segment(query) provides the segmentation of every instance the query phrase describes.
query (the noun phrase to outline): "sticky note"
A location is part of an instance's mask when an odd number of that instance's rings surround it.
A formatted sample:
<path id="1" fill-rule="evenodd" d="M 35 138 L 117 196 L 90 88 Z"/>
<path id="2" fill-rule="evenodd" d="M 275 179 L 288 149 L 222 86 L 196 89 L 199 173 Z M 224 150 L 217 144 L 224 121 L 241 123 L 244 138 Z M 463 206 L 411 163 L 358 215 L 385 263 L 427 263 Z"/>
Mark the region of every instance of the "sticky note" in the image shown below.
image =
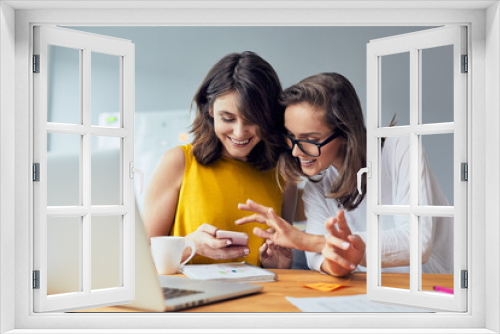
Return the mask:
<path id="1" fill-rule="evenodd" d="M 338 289 L 342 287 L 344 287 L 344 285 L 340 284 L 334 284 L 326 282 L 317 282 L 319 283 L 304 284 L 305 287 L 320 291 L 326 292 L 330 292 Z"/>

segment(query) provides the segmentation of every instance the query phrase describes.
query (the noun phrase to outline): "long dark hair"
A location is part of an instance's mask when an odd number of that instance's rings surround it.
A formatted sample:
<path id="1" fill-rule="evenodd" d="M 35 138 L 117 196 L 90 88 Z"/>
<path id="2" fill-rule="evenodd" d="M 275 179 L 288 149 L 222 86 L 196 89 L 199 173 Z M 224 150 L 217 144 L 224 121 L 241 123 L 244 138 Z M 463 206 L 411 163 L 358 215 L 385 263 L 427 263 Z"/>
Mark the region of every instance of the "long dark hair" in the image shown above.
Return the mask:
<path id="1" fill-rule="evenodd" d="M 307 78 L 296 84 L 284 90 L 280 98 L 283 107 L 305 102 L 310 105 L 324 110 L 324 120 L 333 132 L 337 132 L 344 141 L 343 153 L 344 157 L 342 165 L 338 171 L 339 175 L 331 186 L 329 193 L 324 195 L 330 198 L 335 198 L 348 210 L 355 209 L 362 201 L 366 192 L 366 179 L 363 178 L 362 184 L 363 194 L 359 194 L 357 190 L 357 171 L 366 166 L 366 133 L 360 101 L 352 84 L 342 75 L 335 73 L 321 73 Z M 280 156 L 277 171 L 286 181 L 297 181 L 303 174 L 299 161 L 288 152 Z M 316 181 L 310 178 L 312 182 Z"/>
<path id="2" fill-rule="evenodd" d="M 208 165 L 220 158 L 223 147 L 214 130 L 214 121 L 209 112 L 218 96 L 233 92 L 238 94 L 237 108 L 243 119 L 249 123 L 257 125 L 257 133 L 261 140 L 250 153 L 247 159 L 257 170 L 268 170 L 276 166 L 280 154 L 284 149 L 284 143 L 281 134 L 284 130 L 283 123 L 284 108 L 279 104 L 279 97 L 282 90 L 278 77 L 272 66 L 262 58 L 253 52 L 247 51 L 242 53 L 233 53 L 225 56 L 211 68 L 200 86 L 193 99 L 197 109 L 197 114 L 192 126 L 192 132 L 194 136 L 192 152 L 197 161 L 203 165 Z"/>

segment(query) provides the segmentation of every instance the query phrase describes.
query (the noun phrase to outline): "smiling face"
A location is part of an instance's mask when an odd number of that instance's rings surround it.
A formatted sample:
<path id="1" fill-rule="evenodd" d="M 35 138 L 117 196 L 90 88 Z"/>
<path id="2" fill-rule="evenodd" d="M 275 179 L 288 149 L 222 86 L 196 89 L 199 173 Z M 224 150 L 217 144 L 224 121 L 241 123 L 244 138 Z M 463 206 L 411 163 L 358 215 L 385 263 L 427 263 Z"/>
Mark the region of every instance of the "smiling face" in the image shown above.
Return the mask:
<path id="1" fill-rule="evenodd" d="M 285 112 L 285 126 L 289 135 L 295 139 L 309 140 L 320 143 L 329 137 L 333 132 L 331 128 L 326 123 L 324 114 L 325 110 L 322 108 L 312 106 L 306 102 L 303 102 L 287 106 Z M 345 157 L 344 145 L 345 141 L 342 137 L 338 137 L 321 148 L 321 155 L 318 157 L 311 157 L 301 151 L 299 147 L 295 145 L 291 153 L 295 157 L 299 159 L 300 165 L 302 170 L 305 175 L 312 176 L 316 175 L 327 168 L 332 165 L 339 171 Z"/>
<path id="2" fill-rule="evenodd" d="M 242 117 L 237 106 L 238 96 L 237 92 L 233 91 L 217 97 L 213 104 L 213 108 L 210 109 L 210 116 L 214 118 L 214 127 L 216 135 L 223 146 L 222 155 L 239 160 L 246 161 L 248 156 L 254 147 L 259 143 L 261 139 L 257 134 L 257 125 L 253 124 L 249 124 Z"/>

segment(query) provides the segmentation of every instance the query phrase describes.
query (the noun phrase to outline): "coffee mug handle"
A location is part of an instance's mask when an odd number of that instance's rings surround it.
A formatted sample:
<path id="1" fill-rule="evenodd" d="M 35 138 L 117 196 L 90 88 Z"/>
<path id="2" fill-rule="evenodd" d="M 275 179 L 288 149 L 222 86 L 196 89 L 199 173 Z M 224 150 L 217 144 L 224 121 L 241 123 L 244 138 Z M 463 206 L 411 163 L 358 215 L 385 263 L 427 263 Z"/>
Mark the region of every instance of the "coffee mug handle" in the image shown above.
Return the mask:
<path id="1" fill-rule="evenodd" d="M 195 244 L 191 241 L 189 240 L 185 240 L 185 248 L 190 247 L 191 247 L 192 251 L 189 257 L 179 265 L 182 266 L 188 262 L 188 261 L 192 259 L 192 258 L 196 253 L 196 248 Z"/>

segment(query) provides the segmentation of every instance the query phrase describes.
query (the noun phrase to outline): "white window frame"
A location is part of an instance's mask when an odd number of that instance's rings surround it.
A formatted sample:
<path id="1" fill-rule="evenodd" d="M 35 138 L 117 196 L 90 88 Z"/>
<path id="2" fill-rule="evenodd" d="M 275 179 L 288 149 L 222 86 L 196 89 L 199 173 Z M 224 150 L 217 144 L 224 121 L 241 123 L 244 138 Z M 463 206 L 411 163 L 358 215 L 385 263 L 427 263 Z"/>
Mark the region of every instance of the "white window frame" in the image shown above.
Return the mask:
<path id="1" fill-rule="evenodd" d="M 64 334 L 79 328 L 92 328 L 88 332 L 111 332 L 111 328 L 123 328 L 132 334 L 131 328 L 166 328 L 163 332 L 176 332 L 185 327 L 200 333 L 211 327 L 213 332 L 225 332 L 227 328 L 265 328 L 267 332 L 302 332 L 306 328 L 311 332 L 332 332 L 353 327 L 364 333 L 381 332 L 414 333 L 417 327 L 422 332 L 456 333 L 459 329 L 468 333 L 489 333 L 500 332 L 500 290 L 499 277 L 500 269 L 499 248 L 500 192 L 499 157 L 500 137 L 498 133 L 500 101 L 500 13 L 497 1 L 463 1 L 454 2 L 437 0 L 431 2 L 391 1 L 296 1 L 287 3 L 283 1 L 225 2 L 179 2 L 175 1 L 134 3 L 134 8 L 163 7 L 141 11 L 134 9 L 118 9 L 103 12 L 102 6 L 132 6 L 130 2 L 82 1 L 78 3 L 41 1 L 32 2 L 5 1 L 0 4 L 0 67 L 2 74 L 0 81 L 0 91 L 2 98 L 0 105 L 0 178 L 2 185 L 0 192 L 1 225 L 0 270 L 0 324 L 2 332 L 23 333 L 43 332 L 42 328 L 50 328 L 53 334 L 59 327 Z M 468 130 L 471 135 L 468 143 L 470 188 L 468 195 L 470 199 L 469 226 L 468 262 L 469 274 L 468 313 L 402 314 L 186 314 L 42 314 L 33 314 L 31 282 L 32 220 L 31 186 L 29 179 L 32 151 L 30 146 L 33 127 L 31 116 L 32 110 L 30 64 L 31 33 L 33 24 L 89 25 L 327 25 L 403 25 L 423 25 L 464 24 L 469 27 L 470 54 L 472 74 L 468 80 L 470 86 Z M 486 248 L 491 255 L 486 266 Z M 15 182 L 10 179 L 15 170 Z M 71 9 L 75 6 L 85 9 Z"/>
<path id="2" fill-rule="evenodd" d="M 367 183 L 367 260 L 369 264 L 367 276 L 367 295 L 370 300 L 389 303 L 420 307 L 433 310 L 463 311 L 467 309 L 466 301 L 467 290 L 461 288 L 461 270 L 467 270 L 466 228 L 467 190 L 468 182 L 460 181 L 460 163 L 467 163 L 467 133 L 465 123 L 467 112 L 467 74 L 472 73 L 472 69 L 466 73 L 461 73 L 461 56 L 467 54 L 466 31 L 465 26 L 451 25 L 369 41 L 367 48 L 367 165 L 371 166 Z M 454 295 L 442 294 L 422 290 L 422 264 L 420 230 L 420 219 L 425 216 L 452 217 L 453 230 Z M 438 47 L 450 44 L 453 48 L 452 58 L 453 76 L 451 84 L 453 88 L 453 122 L 422 124 L 422 50 Z M 422 167 L 420 162 L 423 149 L 421 135 L 453 134 L 453 171 L 454 206 L 440 206 L 422 205 L 420 177 Z M 410 284 L 409 289 L 397 289 L 381 285 L 381 233 L 381 215 L 404 215 L 408 217 L 410 264 L 409 262 Z M 382 205 L 381 200 L 381 172 L 381 138 L 397 137 L 406 136 L 409 140 L 408 162 L 410 169 L 409 191 L 410 195 L 407 205 Z M 383 56 L 409 54 L 409 124 L 388 127 L 382 124 L 382 106 L 381 93 L 384 88 L 382 81 L 383 69 L 382 62 Z"/>
<path id="3" fill-rule="evenodd" d="M 35 312 L 86 309 L 96 307 L 130 303 L 134 298 L 135 276 L 135 204 L 133 176 L 134 138 L 135 82 L 134 78 L 135 62 L 134 44 L 127 40 L 105 37 L 98 35 L 54 26 L 35 26 L 34 31 L 34 53 L 39 55 L 39 72 L 33 76 L 35 93 L 34 98 L 34 162 L 39 163 L 40 169 L 40 181 L 33 183 L 34 203 L 34 269 L 39 271 L 39 288 L 34 290 L 34 304 Z M 47 80 L 48 76 L 47 49 L 48 44 L 78 50 L 80 62 L 80 91 L 81 107 L 79 124 L 66 124 L 47 121 Z M 79 217 L 81 221 L 79 237 L 80 247 L 80 291 L 76 292 L 47 295 L 48 270 L 47 239 L 48 217 L 63 217 L 67 216 Z M 74 206 L 47 206 L 47 187 L 49 187 L 47 176 L 47 136 L 49 134 L 67 134 L 80 137 L 80 161 L 79 169 L 81 202 Z M 114 216 L 120 218 L 120 278 L 120 286 L 111 288 L 92 290 L 91 273 L 92 248 L 91 243 L 92 215 Z M 118 128 L 107 128 L 91 124 L 91 82 L 92 62 L 91 57 L 94 52 L 114 56 L 119 62 L 119 98 L 120 124 Z M 120 163 L 118 171 L 120 175 L 120 205 L 92 205 L 91 176 L 91 144 L 92 136 L 114 137 L 120 141 Z"/>

